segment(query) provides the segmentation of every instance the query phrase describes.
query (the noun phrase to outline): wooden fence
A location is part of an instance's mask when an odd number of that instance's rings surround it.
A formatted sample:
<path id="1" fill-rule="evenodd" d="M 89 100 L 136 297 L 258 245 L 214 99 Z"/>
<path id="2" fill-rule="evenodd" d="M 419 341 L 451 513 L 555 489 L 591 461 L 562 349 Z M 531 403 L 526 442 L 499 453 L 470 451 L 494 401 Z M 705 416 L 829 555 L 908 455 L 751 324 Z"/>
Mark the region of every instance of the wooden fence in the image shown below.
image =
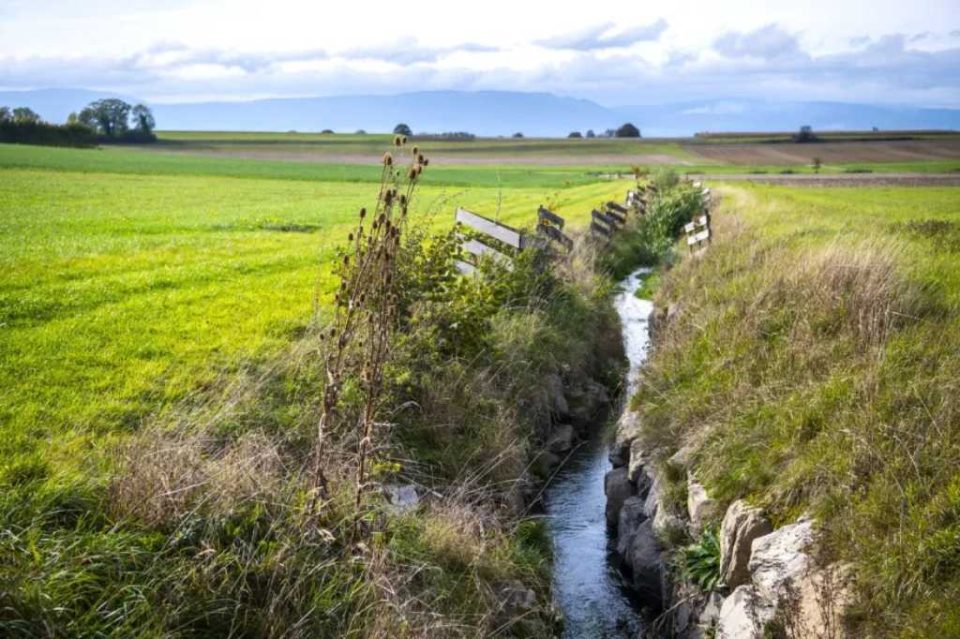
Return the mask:
<path id="1" fill-rule="evenodd" d="M 536 232 L 531 235 L 497 221 L 462 208 L 456 210 L 455 218 L 457 225 L 469 228 L 471 235 L 461 235 L 461 247 L 467 259 L 457 261 L 457 270 L 466 275 L 476 273 L 480 260 L 490 259 L 512 269 L 512 257 L 516 252 L 532 247 L 546 248 L 551 250 L 555 247 L 567 251 L 573 250 L 575 241 L 564 232 L 565 219 L 542 205 L 537 210 Z M 643 216 L 657 192 L 656 186 L 649 184 L 641 189 L 628 191 L 623 205 L 613 201 L 606 202 L 601 210 L 593 209 L 587 238 L 591 241 L 606 243 L 625 226 L 631 216 Z M 709 204 L 710 190 L 703 187 L 704 211 L 684 227 L 688 246 L 692 252 L 702 250 L 711 238 Z M 695 188 L 703 188 L 699 183 L 694 183 Z"/>

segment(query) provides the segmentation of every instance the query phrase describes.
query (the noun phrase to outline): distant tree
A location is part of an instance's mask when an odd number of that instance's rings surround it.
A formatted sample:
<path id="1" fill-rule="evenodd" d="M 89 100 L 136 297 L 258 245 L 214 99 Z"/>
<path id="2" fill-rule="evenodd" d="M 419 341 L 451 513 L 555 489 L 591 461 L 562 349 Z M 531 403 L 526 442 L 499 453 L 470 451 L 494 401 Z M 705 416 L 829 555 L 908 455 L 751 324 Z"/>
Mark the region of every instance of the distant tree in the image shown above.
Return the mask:
<path id="1" fill-rule="evenodd" d="M 81 111 L 78 117 L 81 122 L 88 125 L 106 138 L 114 138 L 126 134 L 129 129 L 129 118 L 132 106 L 121 100 L 117 99 L 102 99 L 91 103 Z"/>
<path id="2" fill-rule="evenodd" d="M 811 165 L 815 173 L 818 174 L 822 166 L 822 160 L 818 157 L 814 157 Z"/>
<path id="3" fill-rule="evenodd" d="M 68 116 L 66 122 L 67 125 L 75 125 L 80 124 L 79 117 L 77 112 L 71 112 Z"/>
<path id="4" fill-rule="evenodd" d="M 366 135 L 366 131 L 363 129 L 359 129 L 354 133 L 357 135 Z"/>
<path id="5" fill-rule="evenodd" d="M 799 132 L 794 137 L 794 141 L 798 143 L 807 143 L 816 141 L 816 138 L 810 125 L 801 125 Z"/>
<path id="6" fill-rule="evenodd" d="M 12 114 L 12 121 L 16 124 L 20 125 L 27 124 L 38 124 L 43 121 L 38 114 L 31 109 L 26 107 L 18 107 L 13 109 Z"/>
<path id="7" fill-rule="evenodd" d="M 321 134 L 334 134 L 334 131 L 331 129 L 325 129 L 321 131 Z"/>
<path id="8" fill-rule="evenodd" d="M 512 137 L 518 139 L 523 138 L 524 136 L 522 132 L 517 132 L 513 134 Z"/>
<path id="9" fill-rule="evenodd" d="M 569 133 L 567 137 L 570 138 L 581 138 L 584 136 L 578 131 L 572 131 L 574 132 Z"/>
<path id="10" fill-rule="evenodd" d="M 412 136 L 413 134 L 411 128 L 407 124 L 401 123 L 394 127 L 393 134 L 399 135 Z"/>
<path id="11" fill-rule="evenodd" d="M 4 106 L 0 106 L 0 124 L 10 122 L 12 121 L 12 113 L 9 107 Z"/>
<path id="12" fill-rule="evenodd" d="M 616 130 L 612 129 L 606 129 L 604 132 L 603 137 L 611 138 L 615 136 L 616 132 Z"/>
<path id="13" fill-rule="evenodd" d="M 631 123 L 625 123 L 615 131 L 615 137 L 622 138 L 638 138 L 642 136 L 639 129 Z"/>
<path id="14" fill-rule="evenodd" d="M 595 138 L 596 136 L 595 132 L 591 129 L 588 129 L 586 133 L 586 138 Z"/>
<path id="15" fill-rule="evenodd" d="M 152 135 L 154 129 L 156 125 L 155 119 L 150 110 L 145 104 L 138 104 L 131 109 L 131 119 L 134 130 L 143 135 Z"/>

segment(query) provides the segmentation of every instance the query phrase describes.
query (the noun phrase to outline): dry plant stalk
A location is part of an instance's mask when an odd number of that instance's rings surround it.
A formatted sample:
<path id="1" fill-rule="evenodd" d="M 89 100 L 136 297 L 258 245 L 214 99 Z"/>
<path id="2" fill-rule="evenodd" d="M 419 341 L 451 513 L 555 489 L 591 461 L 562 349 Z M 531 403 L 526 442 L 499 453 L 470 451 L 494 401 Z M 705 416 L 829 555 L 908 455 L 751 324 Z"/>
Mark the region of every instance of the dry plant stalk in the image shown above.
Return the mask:
<path id="1" fill-rule="evenodd" d="M 313 477 L 317 497 L 327 497 L 328 482 L 323 470 L 324 448 L 329 432 L 335 427 L 344 383 L 349 378 L 358 376 L 360 381 L 361 407 L 357 427 L 359 437 L 355 486 L 355 503 L 360 507 L 366 482 L 368 461 L 373 449 L 373 429 L 383 389 L 383 371 L 391 350 L 391 339 L 398 320 L 399 296 L 397 270 L 401 238 L 414 192 L 420 175 L 429 162 L 414 146 L 409 166 L 399 167 L 390 153 L 385 153 L 376 207 L 370 215 L 365 207 L 360 210 L 357 228 L 348 238 L 349 244 L 339 263 L 340 287 L 335 297 L 334 316 L 328 328 L 323 332 L 326 382 L 323 391 L 322 411 L 318 423 Z M 406 145 L 406 136 L 395 136 L 394 147 L 401 149 Z"/>

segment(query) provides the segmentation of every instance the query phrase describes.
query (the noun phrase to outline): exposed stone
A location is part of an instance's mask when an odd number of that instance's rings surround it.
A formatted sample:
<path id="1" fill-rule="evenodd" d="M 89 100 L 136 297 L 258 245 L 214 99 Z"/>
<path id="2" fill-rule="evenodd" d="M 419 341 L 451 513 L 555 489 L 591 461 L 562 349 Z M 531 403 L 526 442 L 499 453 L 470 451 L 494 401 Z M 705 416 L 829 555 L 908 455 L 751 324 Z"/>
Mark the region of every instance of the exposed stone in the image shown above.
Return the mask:
<path id="1" fill-rule="evenodd" d="M 631 443 L 639 437 L 640 429 L 640 419 L 638 413 L 627 408 L 622 414 L 617 424 L 616 440 L 619 442 Z"/>
<path id="2" fill-rule="evenodd" d="M 672 543 L 683 535 L 685 528 L 684 521 L 679 517 L 669 512 L 666 508 L 658 507 L 653 518 L 653 529 L 658 538 L 663 541 Z"/>
<path id="3" fill-rule="evenodd" d="M 632 584 L 643 602 L 652 609 L 658 610 L 662 607 L 663 599 L 663 584 L 664 568 L 660 545 L 653 530 L 651 521 L 647 519 L 642 522 L 634 534 L 625 558 L 631 574 Z"/>
<path id="4" fill-rule="evenodd" d="M 570 421 L 578 428 L 586 428 L 593 425 L 596 420 L 609 408 L 610 400 L 605 387 L 593 380 L 588 379 L 581 384 L 569 387 L 565 391 L 565 395 L 569 408 Z"/>
<path id="5" fill-rule="evenodd" d="M 649 461 L 643 449 L 640 441 L 636 439 L 630 443 L 629 456 L 628 473 L 631 481 L 637 482 L 642 474 L 647 474 L 647 466 Z"/>
<path id="6" fill-rule="evenodd" d="M 396 513 L 402 513 L 413 509 L 417 507 L 419 503 L 419 498 L 415 486 L 408 484 L 385 484 L 382 489 L 388 501 L 388 509 Z"/>
<path id="7" fill-rule="evenodd" d="M 552 414 L 561 419 L 569 416 L 569 406 L 566 398 L 564 394 L 564 385 L 561 376 L 557 374 L 550 374 L 545 376 L 544 381 L 544 389 L 546 393 L 547 404 Z"/>
<path id="8" fill-rule="evenodd" d="M 689 445 L 682 447 L 671 456 L 668 460 L 669 464 L 685 468 L 689 468 L 691 464 L 694 450 L 692 446 Z"/>
<path id="9" fill-rule="evenodd" d="M 718 621 L 724 599 L 718 592 L 711 592 L 707 597 L 702 609 L 699 614 L 698 621 L 699 625 L 704 628 L 709 628 L 714 626 Z"/>
<path id="10" fill-rule="evenodd" d="M 698 536 L 706 523 L 717 515 L 719 509 L 717 502 L 709 497 L 704 487 L 694 478 L 692 474 L 688 474 L 687 489 L 687 506 L 691 532 L 694 537 Z"/>
<path id="11" fill-rule="evenodd" d="M 812 561 L 806 551 L 814 539 L 813 521 L 806 519 L 802 519 L 796 523 L 782 527 L 767 535 L 758 538 L 753 541 L 751 555 L 748 565 L 754 586 L 766 600 L 776 602 L 811 569 Z"/>
<path id="12" fill-rule="evenodd" d="M 647 517 L 644 513 L 643 506 L 644 500 L 636 495 L 625 500 L 619 514 L 617 529 L 616 552 L 621 561 L 625 561 L 637 530 Z"/>
<path id="13" fill-rule="evenodd" d="M 763 627 L 773 619 L 775 612 L 774 608 L 760 596 L 756 589 L 751 585 L 742 585 L 723 601 L 717 622 L 716 639 L 763 639 Z"/>
<path id="14" fill-rule="evenodd" d="M 751 507 L 743 499 L 732 503 L 726 511 L 721 527 L 719 540 L 721 553 L 720 568 L 721 581 L 731 589 L 748 582 L 750 578 L 748 565 L 754 540 L 773 531 L 772 527 L 759 508 Z"/>
<path id="15" fill-rule="evenodd" d="M 606 505 L 606 518 L 608 526 L 612 528 L 617 527 L 620 510 L 626 500 L 634 494 L 634 485 L 629 481 L 626 467 L 622 467 L 610 471 L 606 474 L 604 484 L 605 492 L 607 500 Z"/>
<path id="16" fill-rule="evenodd" d="M 660 481 L 655 477 L 653 477 L 644 502 L 644 512 L 646 516 L 651 518 L 655 516 L 659 506 L 660 486 Z"/>
<path id="17" fill-rule="evenodd" d="M 608 458 L 612 466 L 615 468 L 626 466 L 630 460 L 630 448 L 631 442 L 617 440 L 611 445 Z"/>
<path id="18" fill-rule="evenodd" d="M 554 427 L 553 431 L 546 444 L 546 449 L 550 452 L 556 454 L 566 453 L 572 449 L 577 438 L 576 432 L 571 424 L 561 424 Z"/>

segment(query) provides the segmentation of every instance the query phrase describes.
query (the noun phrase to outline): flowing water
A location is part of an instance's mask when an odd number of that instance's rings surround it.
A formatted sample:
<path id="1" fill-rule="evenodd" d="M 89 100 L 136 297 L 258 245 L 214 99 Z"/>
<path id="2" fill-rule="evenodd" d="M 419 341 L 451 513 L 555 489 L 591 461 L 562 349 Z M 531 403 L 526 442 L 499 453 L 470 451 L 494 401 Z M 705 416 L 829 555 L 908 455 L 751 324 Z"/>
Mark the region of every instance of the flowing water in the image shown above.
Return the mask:
<path id="1" fill-rule="evenodd" d="M 556 475 L 545 491 L 547 521 L 553 542 L 555 557 L 553 584 L 555 598 L 566 619 L 564 637 L 571 639 L 616 638 L 637 638 L 642 630 L 642 621 L 639 612 L 612 561 L 605 519 L 604 475 L 611 469 L 603 428 L 598 428 L 596 434 L 576 451 Z M 648 301 L 636 298 L 635 293 L 649 269 L 639 269 L 621 283 L 622 291 L 614 300 L 623 328 L 623 338 L 629 366 L 625 397 L 631 396 L 636 387 L 639 370 L 645 359 L 649 341 L 648 320 L 653 305 Z"/>

